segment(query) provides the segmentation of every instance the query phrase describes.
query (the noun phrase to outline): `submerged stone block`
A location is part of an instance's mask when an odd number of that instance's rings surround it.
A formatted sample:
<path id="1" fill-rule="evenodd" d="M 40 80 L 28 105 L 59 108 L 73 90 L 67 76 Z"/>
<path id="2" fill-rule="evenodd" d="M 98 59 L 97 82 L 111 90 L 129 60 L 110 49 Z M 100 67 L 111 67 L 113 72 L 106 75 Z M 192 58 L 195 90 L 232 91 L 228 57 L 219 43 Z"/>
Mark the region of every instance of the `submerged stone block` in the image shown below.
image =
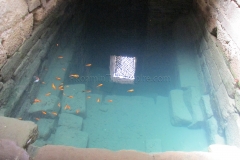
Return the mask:
<path id="1" fill-rule="evenodd" d="M 84 90 L 85 92 L 85 85 L 83 84 L 77 84 L 73 85 L 68 85 L 68 87 L 65 87 L 64 90 L 64 96 L 62 98 L 62 103 L 63 109 L 60 111 L 63 113 L 68 113 L 78 115 L 85 115 L 86 109 L 86 96 Z M 70 106 L 70 108 L 67 108 L 66 105 Z"/>
<path id="2" fill-rule="evenodd" d="M 191 114 L 190 113 L 183 99 L 183 91 L 181 90 L 174 90 L 170 91 L 170 100 L 171 112 L 170 110 L 171 118 L 171 123 L 175 126 L 187 126 L 191 124 L 192 120 Z"/>
<path id="3" fill-rule="evenodd" d="M 56 131 L 56 132 L 53 143 L 55 145 L 60 145 L 71 146 L 79 148 L 86 148 L 88 143 L 88 135 L 87 133 L 71 127 L 63 126 L 59 126 Z"/>
<path id="4" fill-rule="evenodd" d="M 240 118 L 238 114 L 232 114 L 232 115 L 228 117 L 227 122 L 227 124 L 225 128 L 225 132 L 226 140 L 228 145 L 232 145 L 235 146 L 240 147 Z"/>
<path id="5" fill-rule="evenodd" d="M 14 84 L 15 82 L 11 79 L 9 80 L 5 83 L 4 83 L 0 92 L 0 106 L 2 106 L 6 104 L 9 100 L 8 99 L 13 90 L 14 86 Z"/>
<path id="6" fill-rule="evenodd" d="M 213 112 L 211 107 L 210 96 L 208 95 L 203 95 L 201 98 L 201 104 L 200 102 L 202 110 L 204 114 L 204 117 L 207 118 L 207 119 L 212 117 L 213 116 Z"/>
<path id="7" fill-rule="evenodd" d="M 58 113 L 60 109 L 60 106 L 59 108 L 58 104 L 60 101 L 60 100 L 57 96 L 51 95 L 49 96 L 40 96 L 36 98 L 40 100 L 41 101 L 37 103 L 33 103 L 29 109 L 28 112 L 30 114 L 35 118 L 41 118 L 39 117 L 46 118 L 56 118 Z"/>
<path id="8" fill-rule="evenodd" d="M 81 130 L 82 128 L 82 126 L 83 118 L 75 115 L 66 113 L 63 113 L 59 115 L 58 127 L 59 126 L 65 126 L 70 127 Z"/>
<path id="9" fill-rule="evenodd" d="M 55 120 L 51 119 L 47 119 L 43 118 L 44 119 L 41 119 L 37 122 L 38 128 L 39 133 L 38 138 L 44 138 L 42 139 L 47 140 L 50 136 L 52 131 L 53 131 Z"/>
<path id="10" fill-rule="evenodd" d="M 212 54 L 211 54 L 214 61 L 216 65 L 218 70 L 221 77 L 221 79 L 227 91 L 229 97 L 230 96 L 232 99 L 234 96 L 234 83 L 233 85 L 234 79 L 225 61 L 223 55 L 224 57 L 224 53 L 221 52 L 214 46 L 210 48 L 210 50 Z"/>
<path id="11" fill-rule="evenodd" d="M 184 100 L 188 109 L 190 112 L 192 116 L 192 122 L 189 127 L 190 128 L 198 128 L 202 126 L 204 119 L 203 114 L 201 109 L 200 104 L 201 95 L 199 91 L 196 87 L 189 87 L 188 90 L 184 91 Z"/>
<path id="12" fill-rule="evenodd" d="M 212 54 L 210 50 L 206 50 L 204 53 L 204 55 L 207 67 L 211 76 L 212 83 L 215 90 L 217 90 L 221 84 L 222 82 L 218 68 L 213 58 Z"/>
<path id="13" fill-rule="evenodd" d="M 225 144 L 225 142 L 224 138 L 219 135 L 218 132 L 218 124 L 216 119 L 214 119 L 216 118 L 212 116 L 212 117 L 207 120 L 206 123 L 207 135 L 208 133 L 208 138 L 211 144 Z"/>
<path id="14" fill-rule="evenodd" d="M 219 88 L 214 94 L 215 101 L 220 111 L 220 116 L 225 120 L 233 113 L 234 113 L 236 109 L 234 107 L 234 100 L 229 97 L 224 85 L 222 83 Z"/>

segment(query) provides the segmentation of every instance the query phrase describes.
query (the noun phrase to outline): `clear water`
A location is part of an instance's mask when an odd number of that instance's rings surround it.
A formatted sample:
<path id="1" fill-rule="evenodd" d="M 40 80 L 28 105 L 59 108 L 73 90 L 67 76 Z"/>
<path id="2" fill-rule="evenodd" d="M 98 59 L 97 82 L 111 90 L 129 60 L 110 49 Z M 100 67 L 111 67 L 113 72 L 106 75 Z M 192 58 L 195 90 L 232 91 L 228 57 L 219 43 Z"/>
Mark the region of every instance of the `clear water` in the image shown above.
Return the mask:
<path id="1" fill-rule="evenodd" d="M 86 94 L 86 113 L 84 117 L 82 131 L 86 132 L 89 136 L 87 148 L 104 148 L 112 150 L 131 149 L 147 152 L 158 152 L 174 150 L 186 151 L 205 150 L 208 145 L 206 134 L 204 128 L 198 129 L 189 129 L 186 127 L 175 127 L 171 125 L 170 108 L 168 95 L 170 91 L 178 88 L 177 68 L 172 36 L 170 29 L 153 37 L 147 37 L 146 23 L 137 22 L 131 19 L 126 19 L 126 24 L 118 24 L 110 19 L 104 18 L 104 12 L 101 14 L 89 14 L 86 25 L 86 36 L 84 40 L 79 38 L 81 34 L 73 32 L 76 28 L 78 32 L 80 29 L 79 25 L 75 22 L 63 33 L 57 44 L 53 53 L 49 55 L 52 60 L 49 66 L 46 77 L 41 77 L 46 84 L 49 90 L 40 91 L 39 94 L 44 94 L 50 91 L 54 94 L 50 87 L 53 82 L 59 86 L 61 82 L 52 79 L 57 76 L 62 77 L 65 88 L 72 85 L 84 84 L 86 89 L 92 91 Z M 114 83 L 109 80 L 109 67 L 110 55 L 116 55 L 133 56 L 137 58 L 136 76 L 136 80 L 134 84 L 122 84 Z M 54 137 L 59 127 L 55 126 L 51 136 L 48 140 L 38 140 L 37 145 L 52 144 L 56 141 Z M 74 74 L 72 73 L 81 75 L 79 79 L 69 78 L 69 74 Z M 94 76 L 100 79 L 88 81 L 83 77 Z M 70 143 L 65 145 L 78 146 L 74 140 Z M 78 104 L 81 99 L 72 98 L 71 100 Z M 66 132 L 61 135 L 67 138 L 70 132 Z M 57 92 L 56 95 L 63 99 L 63 95 Z M 85 67 L 86 63 L 91 63 L 92 67 Z M 126 91 L 133 88 L 135 91 L 130 93 Z M 58 114 L 64 111 L 63 105 Z M 101 87 L 96 87 L 100 83 L 104 85 Z M 63 67 L 67 70 L 65 72 L 61 71 Z M 84 51 L 80 46 L 84 44 Z M 63 55 L 62 59 L 56 58 Z M 96 102 L 99 97 L 100 102 Z"/>

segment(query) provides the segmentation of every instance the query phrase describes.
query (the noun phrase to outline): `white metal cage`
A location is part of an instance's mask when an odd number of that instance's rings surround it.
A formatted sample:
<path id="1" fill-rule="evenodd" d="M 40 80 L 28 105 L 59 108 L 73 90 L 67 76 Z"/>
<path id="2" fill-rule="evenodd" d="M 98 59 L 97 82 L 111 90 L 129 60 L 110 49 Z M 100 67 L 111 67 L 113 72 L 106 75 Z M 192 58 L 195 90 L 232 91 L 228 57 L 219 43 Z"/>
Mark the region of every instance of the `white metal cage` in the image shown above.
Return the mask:
<path id="1" fill-rule="evenodd" d="M 135 57 L 117 56 L 114 55 L 110 57 L 110 70 L 111 80 L 114 82 L 126 84 L 130 84 L 134 83 L 135 75 L 136 63 L 136 59 Z"/>

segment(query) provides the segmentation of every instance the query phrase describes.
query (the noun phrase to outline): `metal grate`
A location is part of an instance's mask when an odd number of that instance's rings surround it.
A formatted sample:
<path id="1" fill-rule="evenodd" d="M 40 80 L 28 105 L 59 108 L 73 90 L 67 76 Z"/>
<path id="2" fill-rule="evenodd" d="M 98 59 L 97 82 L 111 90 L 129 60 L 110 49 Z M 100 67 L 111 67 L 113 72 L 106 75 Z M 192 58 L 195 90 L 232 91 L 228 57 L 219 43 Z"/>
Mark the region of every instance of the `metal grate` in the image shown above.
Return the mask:
<path id="1" fill-rule="evenodd" d="M 134 57 L 115 56 L 111 56 L 110 59 L 110 70 L 111 80 L 114 82 L 121 83 L 130 84 L 134 83 L 135 76 L 136 58 Z"/>

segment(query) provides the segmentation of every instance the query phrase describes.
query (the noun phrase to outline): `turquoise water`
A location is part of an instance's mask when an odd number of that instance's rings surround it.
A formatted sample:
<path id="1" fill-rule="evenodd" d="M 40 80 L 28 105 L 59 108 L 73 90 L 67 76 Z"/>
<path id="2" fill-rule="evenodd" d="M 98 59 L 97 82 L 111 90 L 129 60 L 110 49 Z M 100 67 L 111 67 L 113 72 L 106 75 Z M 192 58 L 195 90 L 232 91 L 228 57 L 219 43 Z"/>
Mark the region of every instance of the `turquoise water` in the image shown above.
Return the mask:
<path id="1" fill-rule="evenodd" d="M 169 96 L 170 90 L 179 89 L 178 67 L 174 48 L 174 42 L 172 38 L 171 29 L 154 37 L 147 36 L 147 25 L 145 20 L 139 19 L 131 17 L 127 18 L 125 24 L 118 23 L 110 18 L 99 19 L 104 16 L 104 11 L 100 15 L 97 9 L 91 11 L 96 14 L 89 14 L 87 18 L 85 38 L 81 39 L 83 32 L 74 33 L 82 28 L 75 22 L 69 26 L 58 41 L 50 55 L 51 62 L 48 67 L 45 77 L 41 77 L 40 83 L 44 82 L 41 87 L 37 97 L 42 97 L 41 100 L 47 99 L 46 93 L 51 93 L 50 98 L 54 105 L 53 109 L 46 110 L 48 115 L 53 111 L 58 114 L 54 116 L 38 115 L 34 115 L 33 120 L 39 124 L 42 119 L 47 119 L 53 122 L 45 122 L 48 124 L 52 123 L 49 128 L 49 133 L 43 134 L 35 144 L 41 146 L 47 144 L 57 144 L 91 148 L 104 148 L 112 150 L 129 149 L 137 150 L 147 152 L 159 152 L 176 150 L 185 151 L 206 150 L 208 143 L 204 126 L 198 129 L 190 129 L 186 127 L 175 127 L 171 123 Z M 123 84 L 115 83 L 110 80 L 109 64 L 111 55 L 131 56 L 137 59 L 135 78 L 135 84 Z M 52 87 L 53 82 L 57 89 L 63 82 L 64 90 L 53 90 Z M 72 78 L 68 76 L 71 74 L 79 74 L 80 78 Z M 40 132 L 47 132 L 46 123 Z M 51 96 L 59 97 L 54 101 Z M 126 92 L 130 89 L 134 89 L 134 92 Z M 69 105 L 72 109 L 67 109 L 65 105 Z M 84 66 L 91 63 L 90 67 Z M 55 80 L 59 76 L 61 80 Z M 96 87 L 100 84 L 104 84 L 100 87 Z M 34 120 L 38 116 L 40 120 Z M 73 99 L 68 97 L 73 95 Z M 60 108 L 56 105 L 60 103 Z M 64 58 L 57 58 L 60 56 Z"/>

